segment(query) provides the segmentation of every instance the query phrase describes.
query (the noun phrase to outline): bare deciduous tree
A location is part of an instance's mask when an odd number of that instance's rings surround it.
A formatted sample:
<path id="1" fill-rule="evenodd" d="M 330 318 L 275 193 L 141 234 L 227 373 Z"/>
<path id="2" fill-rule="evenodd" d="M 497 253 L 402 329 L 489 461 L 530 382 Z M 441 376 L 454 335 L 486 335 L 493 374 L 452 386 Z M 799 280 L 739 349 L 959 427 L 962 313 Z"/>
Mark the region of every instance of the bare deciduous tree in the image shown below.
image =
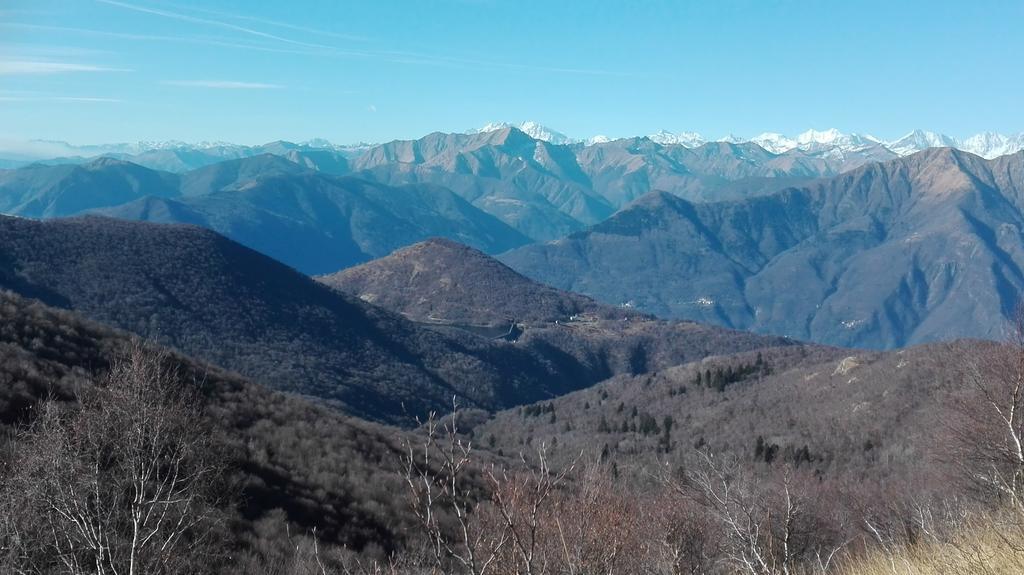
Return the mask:
<path id="1" fill-rule="evenodd" d="M 467 481 L 472 465 L 472 445 L 460 437 L 458 431 L 458 410 L 456 405 L 450 418 L 441 424 L 432 412 L 424 426 L 425 432 L 423 440 L 418 446 L 408 442 L 403 460 L 404 474 L 413 510 L 429 546 L 435 573 L 464 572 L 474 575 L 485 575 L 491 572 L 509 538 L 507 530 L 482 528 L 470 513 L 478 497 L 474 497 Z M 454 525 L 445 522 L 454 517 Z"/>
<path id="2" fill-rule="evenodd" d="M 953 430 L 955 441 L 953 456 L 965 478 L 982 492 L 983 499 L 1001 501 L 1020 512 L 1024 512 L 1024 317 L 1018 323 L 1017 332 L 1005 344 L 980 346 L 975 353 L 967 354 L 962 366 L 963 380 L 967 388 L 957 405 L 959 416 Z"/>
<path id="3" fill-rule="evenodd" d="M 723 557 L 735 570 L 752 575 L 789 575 L 808 568 L 823 573 L 828 571 L 844 543 L 835 541 L 817 515 L 807 484 L 797 480 L 792 469 L 786 468 L 769 477 L 759 478 L 744 470 L 736 457 L 714 455 L 706 449 L 698 451 L 695 464 L 680 477 L 663 473 L 663 482 L 677 493 L 701 505 L 715 520 L 722 536 Z"/>
<path id="4" fill-rule="evenodd" d="M 66 408 L 52 402 L 44 403 L 34 424 L 22 434 L 3 480 L 3 544 L 11 570 L 27 573 L 61 572 L 126 575 L 203 571 L 202 555 L 217 519 L 213 488 L 223 472 L 190 388 L 165 355 L 136 343 L 115 362 L 100 384 L 83 392 L 78 408 Z"/>

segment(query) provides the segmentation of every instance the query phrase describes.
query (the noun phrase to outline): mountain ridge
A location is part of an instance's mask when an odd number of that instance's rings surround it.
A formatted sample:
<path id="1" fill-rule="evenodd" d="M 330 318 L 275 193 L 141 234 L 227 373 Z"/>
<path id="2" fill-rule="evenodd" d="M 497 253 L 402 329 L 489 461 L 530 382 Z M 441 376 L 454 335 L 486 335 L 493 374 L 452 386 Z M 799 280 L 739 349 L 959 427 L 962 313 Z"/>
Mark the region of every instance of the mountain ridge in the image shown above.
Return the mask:
<path id="1" fill-rule="evenodd" d="M 640 309 L 666 317 L 676 317 L 847 347 L 888 348 L 959 337 L 1000 339 L 1024 286 L 1024 241 L 1016 230 L 1024 229 L 1021 213 L 1024 152 L 991 160 L 948 148 L 936 148 L 885 163 L 872 163 L 835 177 L 745 200 L 694 203 L 667 193 L 652 192 L 604 222 L 562 240 L 527 246 L 502 255 L 500 259 L 521 273 L 559 288 L 578 292 L 612 304 L 632 302 Z M 617 286 L 603 279 L 622 278 Z"/>

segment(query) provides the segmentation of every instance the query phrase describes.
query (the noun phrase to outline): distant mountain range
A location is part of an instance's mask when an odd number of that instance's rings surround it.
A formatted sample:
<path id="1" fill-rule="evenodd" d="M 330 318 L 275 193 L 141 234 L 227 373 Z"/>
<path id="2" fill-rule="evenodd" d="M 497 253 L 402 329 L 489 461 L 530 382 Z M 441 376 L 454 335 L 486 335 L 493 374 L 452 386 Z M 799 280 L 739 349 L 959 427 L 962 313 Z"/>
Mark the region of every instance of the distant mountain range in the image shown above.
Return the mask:
<path id="1" fill-rule="evenodd" d="M 811 129 L 792 137 L 773 132 L 766 132 L 750 138 L 731 135 L 720 138 L 708 138 L 696 132 L 672 132 L 664 129 L 646 137 L 661 145 L 681 145 L 692 149 L 713 142 L 740 143 L 755 143 L 772 153 L 779 154 L 795 150 L 817 154 L 839 155 L 864 152 L 873 148 L 881 148 L 898 156 L 904 156 L 935 147 L 952 147 L 989 159 L 1019 151 L 1024 149 L 1024 133 L 1005 135 L 993 132 L 985 132 L 964 138 L 956 138 L 941 133 L 917 129 L 895 140 L 886 141 L 867 134 L 845 133 L 833 128 L 821 131 Z M 537 139 L 557 144 L 575 144 L 590 145 L 614 141 L 604 134 L 586 139 L 574 139 L 562 133 L 529 120 L 519 125 L 496 121 L 469 133 L 488 132 L 514 126 Z"/>
<path id="2" fill-rule="evenodd" d="M 126 143 L 76 145 L 61 141 L 39 140 L 0 142 L 0 168 L 16 167 L 37 161 L 66 163 L 86 161 L 97 156 L 111 156 L 156 168 L 172 171 L 188 170 L 227 159 L 235 159 L 269 153 L 331 152 L 343 158 L 350 158 L 382 144 L 361 142 L 356 144 L 338 145 L 321 137 L 297 143 L 277 141 L 259 145 L 243 145 L 220 141 L 189 143 L 175 140 Z M 797 150 L 816 153 L 848 154 L 879 146 L 901 157 L 933 147 L 953 147 L 988 159 L 1024 150 L 1024 133 L 1006 135 L 994 132 L 982 132 L 962 139 L 938 132 L 916 129 L 895 140 L 884 140 L 867 134 L 845 133 L 833 128 L 820 131 L 812 129 L 793 136 L 772 132 L 765 132 L 753 137 L 731 135 L 713 139 L 691 131 L 676 132 L 661 130 L 645 137 L 656 143 L 694 148 L 713 142 L 754 143 L 775 154 Z M 494 122 L 463 132 L 470 135 L 515 128 L 534 139 L 558 145 L 588 146 L 623 139 L 633 139 L 637 136 L 613 137 L 598 135 L 587 138 L 575 138 L 534 121 L 520 123 Z"/>
<path id="3" fill-rule="evenodd" d="M 22 143 L 0 145 L 0 168 L 15 168 L 37 163 L 50 164 L 66 164 L 87 163 L 101 156 L 130 161 L 154 169 L 175 172 L 184 172 L 228 160 L 247 158 L 267 154 L 276 154 L 308 167 L 335 174 L 347 173 L 347 158 L 363 149 L 368 145 L 338 146 L 325 140 L 317 139 L 297 144 L 283 141 L 278 141 L 256 146 L 241 145 L 222 142 L 203 142 L 192 144 L 176 141 L 109 144 L 76 146 L 64 142 L 35 140 Z"/>
<path id="4" fill-rule="evenodd" d="M 530 242 L 528 238 L 449 191 L 427 184 L 391 186 L 312 170 L 278 155 L 267 154 L 223 162 L 180 174 L 152 170 L 135 164 L 106 157 L 81 165 L 36 165 L 0 173 L 0 212 L 39 219 L 93 213 L 134 220 L 202 225 L 310 274 L 331 272 L 378 257 L 404 246 L 435 236 L 450 237 L 495 254 Z"/>
<path id="5" fill-rule="evenodd" d="M 965 336 L 1002 339 L 1024 289 L 1024 152 L 991 160 L 943 147 L 887 162 L 869 164 L 837 176 L 766 195 L 733 201 L 695 203 L 665 192 L 652 192 L 605 221 L 561 240 L 523 247 L 500 257 L 514 269 L 549 285 L 586 294 L 613 305 L 627 303 L 660 316 L 684 318 L 818 342 L 853 347 L 888 348 Z"/>
<path id="6" fill-rule="evenodd" d="M 303 167 L 319 175 L 315 178 L 301 177 L 321 183 L 329 176 L 347 175 L 393 187 L 412 186 L 422 189 L 446 188 L 476 208 L 503 222 L 531 241 L 559 238 L 603 220 L 629 202 L 654 188 L 696 200 L 744 197 L 770 192 L 799 180 L 836 174 L 864 159 L 816 158 L 799 151 L 775 155 L 754 144 L 713 143 L 692 149 L 677 145 L 660 145 L 646 138 L 617 140 L 590 146 L 555 145 L 509 127 L 475 134 L 431 134 L 417 140 L 399 141 L 372 147 L 350 157 L 335 151 L 302 149 L 279 143 L 260 155 L 217 161 L 206 155 L 194 163 L 203 167 L 182 172 L 183 151 L 158 151 L 159 160 L 143 155 L 127 160 L 103 157 L 76 170 L 73 164 L 35 165 L 0 173 L 0 209 L 6 213 L 34 217 L 54 217 L 94 208 L 107 208 L 145 196 L 168 198 L 199 195 L 238 188 L 245 182 L 291 174 L 294 185 Z M 98 181 L 97 168 L 114 161 L 143 163 L 121 171 L 125 181 Z M 170 166 L 170 174 L 144 176 L 168 182 L 158 186 L 138 185 L 143 164 L 153 169 Z M 493 253 L 498 249 L 466 237 L 452 237 Z M 379 256 L 401 245 L 391 245 L 385 250 L 363 250 L 369 256 Z M 213 227 L 243 242 L 245 237 L 232 234 L 228 226 Z M 134 208 L 115 215 L 131 217 L 145 213 Z M 435 230 L 428 235 L 450 236 L 449 232 Z M 180 220 L 200 224 L 205 217 Z M 157 210 L 163 213 L 185 213 L 180 210 Z"/>

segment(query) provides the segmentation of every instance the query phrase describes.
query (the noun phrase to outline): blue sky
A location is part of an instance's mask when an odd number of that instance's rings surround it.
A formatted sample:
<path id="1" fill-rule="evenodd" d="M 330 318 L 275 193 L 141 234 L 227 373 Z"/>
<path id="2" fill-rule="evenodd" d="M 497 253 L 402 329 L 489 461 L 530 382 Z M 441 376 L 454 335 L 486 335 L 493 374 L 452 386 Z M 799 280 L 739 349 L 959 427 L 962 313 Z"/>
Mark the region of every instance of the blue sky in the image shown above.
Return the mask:
<path id="1" fill-rule="evenodd" d="M 393 2 L 388 0 L 272 2 L 229 0 L 211 2 L 136 0 L 0 0 L 0 137 L 68 140 L 75 144 L 143 140 L 222 140 L 245 143 L 324 137 L 339 143 L 418 137 L 431 131 L 457 131 L 495 121 L 535 120 L 574 136 L 647 134 L 662 129 L 751 136 L 766 130 L 788 133 L 833 127 L 891 138 L 918 127 L 964 136 L 981 131 L 1024 132 L 1022 57 L 1024 53 L 1024 2 L 892 2 L 760 1 L 654 2 L 449 0 Z"/>

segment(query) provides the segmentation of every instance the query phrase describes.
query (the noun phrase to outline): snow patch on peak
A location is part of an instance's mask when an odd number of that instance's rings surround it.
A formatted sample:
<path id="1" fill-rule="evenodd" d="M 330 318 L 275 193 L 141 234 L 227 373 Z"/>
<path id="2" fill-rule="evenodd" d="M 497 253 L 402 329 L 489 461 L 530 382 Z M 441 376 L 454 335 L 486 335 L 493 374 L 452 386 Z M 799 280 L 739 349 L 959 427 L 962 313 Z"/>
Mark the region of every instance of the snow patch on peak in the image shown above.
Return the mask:
<path id="1" fill-rule="evenodd" d="M 666 130 L 661 130 L 656 133 L 648 136 L 650 140 L 662 145 L 680 145 L 687 148 L 693 148 L 708 143 L 706 139 L 698 133 L 694 132 L 685 132 L 673 133 Z"/>
<path id="2" fill-rule="evenodd" d="M 916 129 L 900 138 L 886 144 L 889 149 L 898 155 L 903 156 L 909 155 L 929 148 L 940 147 L 957 147 L 958 143 L 955 139 L 944 134 Z"/>
<path id="3" fill-rule="evenodd" d="M 779 133 L 769 132 L 765 132 L 751 139 L 751 142 L 757 144 L 766 150 L 776 155 L 795 148 L 799 145 L 797 141 Z"/>
<path id="4" fill-rule="evenodd" d="M 750 141 L 773 153 L 778 154 L 794 150 L 818 154 L 836 155 L 841 156 L 846 153 L 855 152 L 876 146 L 884 145 L 882 141 L 873 136 L 854 133 L 847 134 L 834 128 L 821 131 L 812 129 L 801 133 L 794 138 L 779 133 L 767 132 L 753 138 Z"/>
<path id="5" fill-rule="evenodd" d="M 738 144 L 745 143 L 748 141 L 747 139 L 734 134 L 729 134 L 725 136 L 716 140 L 718 142 L 733 144 Z"/>
<path id="6" fill-rule="evenodd" d="M 846 135 L 834 128 L 821 131 L 810 129 L 800 134 L 796 137 L 796 141 L 801 145 L 814 144 L 830 144 L 835 143 L 841 139 L 845 139 Z"/>
<path id="7" fill-rule="evenodd" d="M 517 125 L 506 122 L 493 122 L 489 123 L 477 130 L 471 131 L 471 133 L 485 133 L 510 128 L 515 128 L 523 132 L 532 138 L 554 144 L 566 144 L 575 143 L 579 141 L 571 138 L 562 133 L 542 125 L 533 121 L 527 121 Z"/>
<path id="8" fill-rule="evenodd" d="M 508 128 L 513 127 L 513 124 L 506 122 L 491 122 L 476 130 L 472 130 L 469 132 L 478 133 L 484 133 L 496 131 Z"/>
<path id="9" fill-rule="evenodd" d="M 960 147 L 962 150 L 987 158 L 992 158 L 1007 154 L 1013 153 L 1022 149 L 1012 145 L 1013 138 L 1005 136 L 1001 134 L 990 132 L 984 132 L 970 137 L 963 140 Z"/>

